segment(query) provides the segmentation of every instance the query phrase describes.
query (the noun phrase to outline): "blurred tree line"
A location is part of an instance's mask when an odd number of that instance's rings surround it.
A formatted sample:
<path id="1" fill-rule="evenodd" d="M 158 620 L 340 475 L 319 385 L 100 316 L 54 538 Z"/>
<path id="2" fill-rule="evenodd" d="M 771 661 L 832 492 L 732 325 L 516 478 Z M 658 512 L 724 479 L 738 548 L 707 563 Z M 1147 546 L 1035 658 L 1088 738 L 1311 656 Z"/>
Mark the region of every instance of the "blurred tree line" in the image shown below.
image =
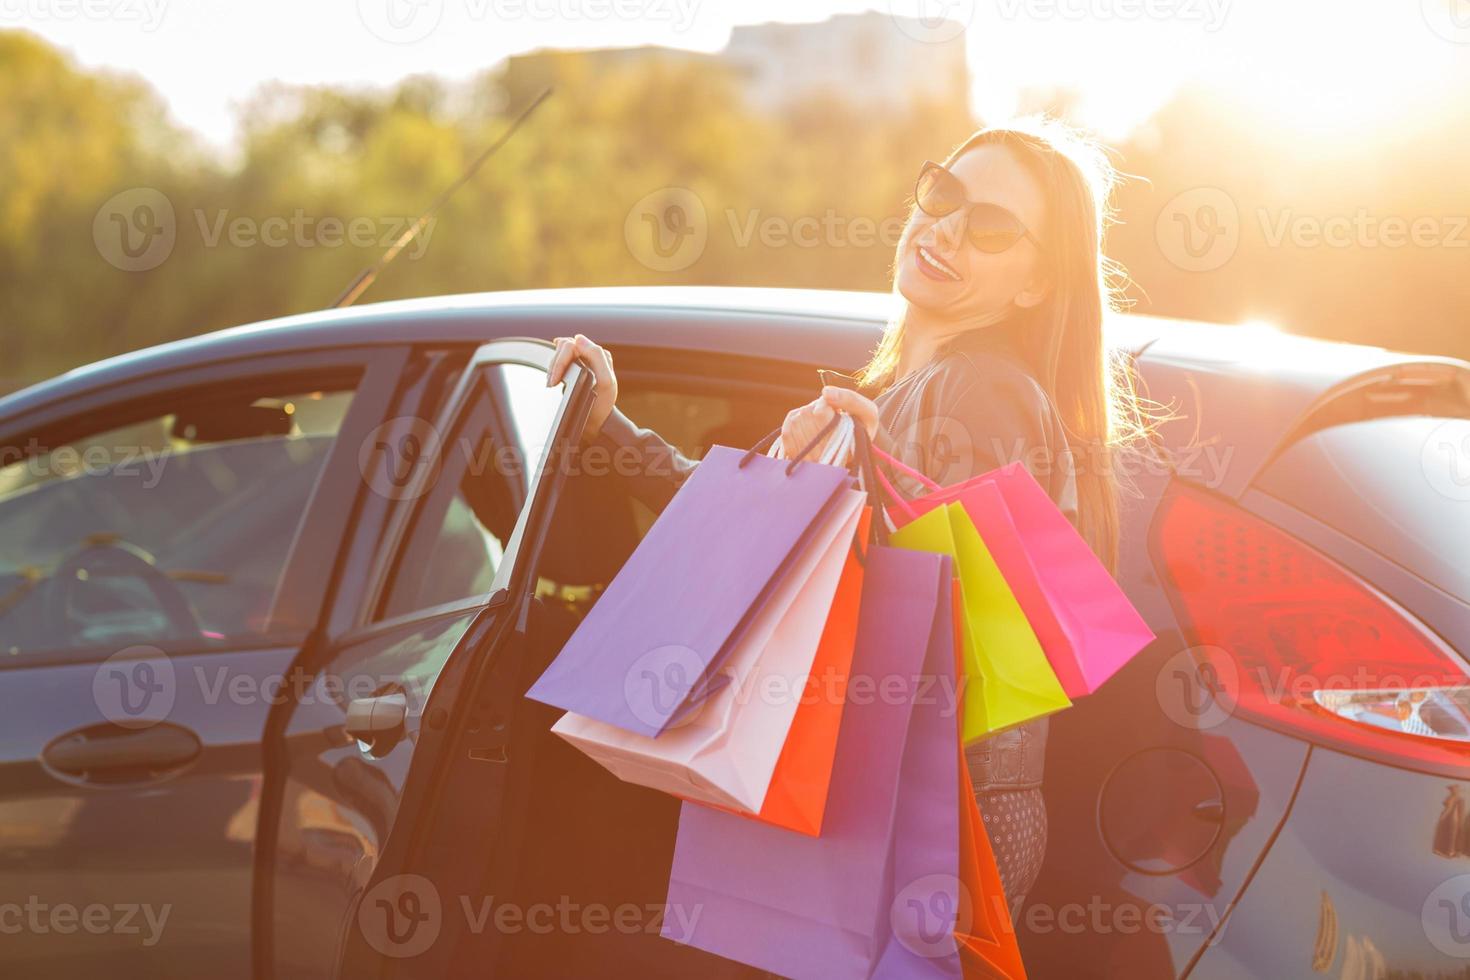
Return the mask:
<path id="1" fill-rule="evenodd" d="M 244 106 L 239 158 L 226 163 L 169 122 L 160 96 L 134 77 L 80 70 L 68 57 L 30 34 L 0 31 L 0 392 L 115 353 L 243 322 L 322 308 L 493 139 L 544 83 L 556 86 L 553 98 L 437 218 L 425 243 L 404 252 L 364 301 L 457 292 L 584 285 L 691 283 L 886 289 L 896 230 L 919 163 L 941 157 L 975 125 L 962 101 L 893 108 L 852 105 L 832 93 L 764 111 L 745 102 L 738 81 L 710 58 L 614 58 L 551 52 L 517 58 L 463 85 L 414 76 L 386 90 L 265 86 Z M 1294 332 L 1470 357 L 1463 321 L 1470 310 L 1470 228 L 1454 242 L 1454 214 L 1470 214 L 1470 186 L 1457 174 L 1470 133 L 1470 108 L 1447 105 L 1460 119 L 1418 127 L 1386 142 L 1368 133 L 1332 158 L 1290 134 L 1263 130 L 1199 93 L 1185 93 L 1116 151 L 1126 181 L 1108 251 L 1129 269 L 1137 311 L 1226 321 L 1264 317 Z M 630 208 L 665 186 L 691 189 L 706 209 L 708 243 L 688 267 L 662 272 L 642 261 L 623 233 Z M 1238 209 L 1239 243 L 1218 267 L 1193 271 L 1161 237 L 1159 217 L 1176 196 L 1197 187 L 1223 189 Z M 138 187 L 155 189 L 172 205 L 174 242 L 165 259 L 142 271 L 118 268 L 102 208 L 114 195 Z M 1365 210 L 1376 216 L 1436 216 L 1442 224 L 1438 246 L 1325 245 L 1275 231 L 1303 216 L 1320 218 Z M 355 220 L 365 235 L 343 235 Z"/>

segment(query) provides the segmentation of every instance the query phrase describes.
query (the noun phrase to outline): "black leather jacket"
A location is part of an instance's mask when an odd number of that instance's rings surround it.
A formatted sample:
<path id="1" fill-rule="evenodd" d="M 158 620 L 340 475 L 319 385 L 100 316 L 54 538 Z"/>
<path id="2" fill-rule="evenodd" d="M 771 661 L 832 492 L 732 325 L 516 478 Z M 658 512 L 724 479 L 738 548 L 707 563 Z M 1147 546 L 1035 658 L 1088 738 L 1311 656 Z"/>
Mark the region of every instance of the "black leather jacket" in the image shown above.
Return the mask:
<path id="1" fill-rule="evenodd" d="M 881 428 L 876 441 L 880 447 L 942 485 L 957 483 L 1011 462 L 1021 460 L 1075 524 L 1077 499 L 1072 457 L 1060 420 L 1044 391 L 1014 351 L 1013 324 L 970 331 L 949 342 L 928 365 L 877 395 Z M 966 754 L 976 794 L 996 791 L 1034 789 L 1041 785 L 1048 721 L 1043 718 L 968 745 Z M 635 453 L 644 464 L 639 475 L 629 477 L 634 495 L 656 511 L 661 510 L 696 464 L 648 429 L 640 429 L 615 409 L 596 439 L 611 453 Z M 924 492 L 915 483 L 899 478 L 897 488 L 912 495 Z"/>

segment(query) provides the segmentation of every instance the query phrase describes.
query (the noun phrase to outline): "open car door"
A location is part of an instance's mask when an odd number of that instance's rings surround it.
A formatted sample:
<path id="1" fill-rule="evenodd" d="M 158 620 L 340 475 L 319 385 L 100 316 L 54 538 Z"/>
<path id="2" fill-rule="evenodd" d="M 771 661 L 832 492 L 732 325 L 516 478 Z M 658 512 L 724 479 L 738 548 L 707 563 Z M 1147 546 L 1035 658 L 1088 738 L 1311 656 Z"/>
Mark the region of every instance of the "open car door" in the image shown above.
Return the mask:
<path id="1" fill-rule="evenodd" d="M 394 964 L 428 957 L 453 903 L 451 886 L 405 872 L 422 848 L 420 814 L 431 808 L 463 760 L 473 764 L 473 786 L 492 814 L 510 768 L 510 719 L 520 688 L 496 679 L 514 664 L 512 654 L 536 585 L 533 573 L 555 497 L 582 431 L 590 401 L 591 377 L 574 365 L 557 389 L 544 384 L 554 348 L 543 340 L 508 339 L 483 344 L 449 383 L 449 393 L 431 419 L 405 414 L 386 423 L 359 456 L 369 492 L 362 513 L 382 513 L 381 521 L 359 520 L 358 539 L 345 558 L 344 589 L 327 635 L 278 717 L 268 749 L 269 785 L 255 915 L 257 977 L 380 977 Z M 471 690 L 503 692 L 490 698 L 467 699 Z M 464 832 L 495 834 L 493 822 Z"/>

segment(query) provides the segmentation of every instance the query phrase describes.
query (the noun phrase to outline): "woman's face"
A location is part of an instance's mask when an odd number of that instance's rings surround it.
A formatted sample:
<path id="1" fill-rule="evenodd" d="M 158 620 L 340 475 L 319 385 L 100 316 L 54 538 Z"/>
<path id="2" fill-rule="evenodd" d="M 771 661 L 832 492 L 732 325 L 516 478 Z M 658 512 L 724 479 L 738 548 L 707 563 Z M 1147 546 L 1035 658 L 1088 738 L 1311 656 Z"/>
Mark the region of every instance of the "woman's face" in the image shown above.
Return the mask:
<path id="1" fill-rule="evenodd" d="M 916 207 L 900 241 L 896 285 L 908 303 L 942 318 L 957 320 L 989 319 L 1016 306 L 1032 307 L 1046 297 L 1043 257 L 1034 242 L 1024 236 L 1003 253 L 982 253 L 965 234 L 968 207 L 941 218 L 931 217 Z M 1043 189 L 1009 149 L 999 144 L 981 144 L 965 153 L 948 168 L 964 184 L 965 195 L 972 204 L 991 203 L 1011 211 L 1039 240 L 1047 217 Z"/>

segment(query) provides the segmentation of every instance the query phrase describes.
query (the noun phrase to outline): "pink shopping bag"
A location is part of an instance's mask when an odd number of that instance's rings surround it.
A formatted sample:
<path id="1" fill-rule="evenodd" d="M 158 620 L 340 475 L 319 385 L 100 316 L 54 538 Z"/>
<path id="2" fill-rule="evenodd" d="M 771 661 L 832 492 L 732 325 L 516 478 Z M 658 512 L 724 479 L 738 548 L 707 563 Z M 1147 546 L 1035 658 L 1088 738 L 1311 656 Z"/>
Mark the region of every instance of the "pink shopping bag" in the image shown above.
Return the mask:
<path id="1" fill-rule="evenodd" d="M 1077 530 L 1021 463 L 1012 463 L 959 484 L 945 488 L 875 447 L 872 451 L 875 458 L 924 485 L 931 492 L 909 501 L 896 494 L 889 515 L 902 524 L 946 503 L 960 502 L 976 527 L 1033 628 L 1067 696 L 1074 698 L 1094 692 L 1155 637 L 1151 630 Z"/>

